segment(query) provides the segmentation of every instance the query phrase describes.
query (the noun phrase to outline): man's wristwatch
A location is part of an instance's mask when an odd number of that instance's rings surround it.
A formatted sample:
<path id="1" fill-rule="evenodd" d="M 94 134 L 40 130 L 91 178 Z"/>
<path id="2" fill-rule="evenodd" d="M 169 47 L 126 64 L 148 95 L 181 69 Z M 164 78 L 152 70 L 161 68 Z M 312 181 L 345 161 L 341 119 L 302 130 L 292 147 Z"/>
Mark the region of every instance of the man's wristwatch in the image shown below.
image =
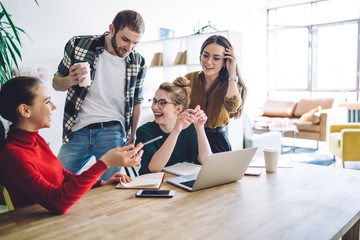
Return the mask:
<path id="1" fill-rule="evenodd" d="M 237 84 L 239 79 L 238 76 L 232 76 L 234 77 L 230 77 L 229 76 L 228 81 L 234 80 Z"/>

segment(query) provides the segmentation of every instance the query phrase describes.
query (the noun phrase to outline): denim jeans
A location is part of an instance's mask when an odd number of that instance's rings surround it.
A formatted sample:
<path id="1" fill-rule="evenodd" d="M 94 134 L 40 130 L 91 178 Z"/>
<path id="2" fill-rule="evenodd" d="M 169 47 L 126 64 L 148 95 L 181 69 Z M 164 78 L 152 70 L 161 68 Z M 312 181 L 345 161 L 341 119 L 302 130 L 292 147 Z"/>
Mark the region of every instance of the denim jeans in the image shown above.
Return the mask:
<path id="1" fill-rule="evenodd" d="M 207 139 L 208 137 L 209 144 L 213 153 L 217 153 L 221 152 L 232 151 L 232 148 L 225 132 L 219 132 L 217 133 L 206 133 Z"/>
<path id="2" fill-rule="evenodd" d="M 125 145 L 123 133 L 121 124 L 112 126 L 106 127 L 91 130 L 86 128 L 79 129 L 78 131 L 73 132 L 73 138 L 67 143 L 63 145 L 60 149 L 58 156 L 64 168 L 73 173 L 79 174 L 81 170 L 84 166 L 90 159 L 93 155 L 96 159 L 96 162 L 102 156 L 109 150 L 113 148 L 120 147 Z M 111 167 L 99 178 L 102 180 L 107 180 L 115 173 L 120 171 L 121 167 Z"/>

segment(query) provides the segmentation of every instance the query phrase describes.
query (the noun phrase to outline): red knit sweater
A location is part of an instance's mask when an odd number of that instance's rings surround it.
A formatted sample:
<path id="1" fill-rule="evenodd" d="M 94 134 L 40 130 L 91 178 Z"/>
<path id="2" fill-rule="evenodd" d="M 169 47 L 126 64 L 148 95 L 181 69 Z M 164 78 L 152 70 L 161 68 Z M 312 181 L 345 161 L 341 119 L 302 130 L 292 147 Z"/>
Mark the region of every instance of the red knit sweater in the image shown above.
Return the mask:
<path id="1" fill-rule="evenodd" d="M 101 185 L 98 179 L 108 167 L 100 160 L 96 162 L 93 166 L 79 175 L 74 174 L 69 172 L 63 168 L 60 161 L 52 152 L 43 138 L 36 132 L 30 132 L 16 128 L 11 125 L 5 145 L 0 151 L 0 183 L 6 187 L 10 195 L 13 204 L 15 208 L 23 207 L 32 204 L 38 203 L 50 211 L 59 214 L 63 214 L 89 190 L 95 185 Z"/>

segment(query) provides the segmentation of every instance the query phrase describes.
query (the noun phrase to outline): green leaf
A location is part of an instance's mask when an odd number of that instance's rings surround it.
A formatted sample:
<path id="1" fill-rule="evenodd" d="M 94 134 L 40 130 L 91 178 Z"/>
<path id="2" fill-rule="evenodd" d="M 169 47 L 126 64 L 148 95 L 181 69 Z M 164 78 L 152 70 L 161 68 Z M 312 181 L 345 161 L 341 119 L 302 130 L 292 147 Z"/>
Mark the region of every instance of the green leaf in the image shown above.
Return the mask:
<path id="1" fill-rule="evenodd" d="M 10 79 L 13 76 L 11 72 L 11 74 L 6 74 L 6 71 L 5 73 L 1 67 L 0 69 L 0 77 L 1 79 L 0 86 Z"/>
<path id="2" fill-rule="evenodd" d="M 16 57 L 14 52 L 13 49 L 12 50 L 8 42 L 5 41 L 6 45 L 7 45 L 8 51 L 10 54 L 13 61 L 17 68 L 18 68 L 18 65 Z"/>
<path id="3" fill-rule="evenodd" d="M 0 13 L 0 65 L 1 63 L 0 72 L 0 86 L 8 80 L 13 77 L 12 69 L 14 64 L 18 69 L 18 57 L 22 62 L 22 58 L 21 51 L 22 43 L 20 37 L 20 33 L 24 34 L 31 39 L 29 35 L 22 29 L 14 25 L 12 19 L 12 15 L 9 14 L 0 0 L 0 5 L 2 10 Z M 39 7 L 38 0 L 34 0 L 38 7 Z"/>
<path id="4" fill-rule="evenodd" d="M 10 47 L 8 42 L 11 42 L 9 43 L 13 46 L 12 47 L 20 58 L 21 58 L 21 54 L 20 51 L 13 40 L 12 40 L 13 38 L 9 33 L 5 32 L 6 36 L 8 37 L 8 41 L 5 40 L 5 41 L 7 44 L 9 49 L 11 49 L 11 47 Z"/>
<path id="5" fill-rule="evenodd" d="M 10 25 L 17 40 L 21 47 L 21 43 L 20 38 L 14 24 L 13 23 L 11 19 L 9 14 L 7 12 L 2 3 L 0 1 L 0 6 L 1 4 L 2 8 L 7 20 L 8 20 L 8 22 Z"/>

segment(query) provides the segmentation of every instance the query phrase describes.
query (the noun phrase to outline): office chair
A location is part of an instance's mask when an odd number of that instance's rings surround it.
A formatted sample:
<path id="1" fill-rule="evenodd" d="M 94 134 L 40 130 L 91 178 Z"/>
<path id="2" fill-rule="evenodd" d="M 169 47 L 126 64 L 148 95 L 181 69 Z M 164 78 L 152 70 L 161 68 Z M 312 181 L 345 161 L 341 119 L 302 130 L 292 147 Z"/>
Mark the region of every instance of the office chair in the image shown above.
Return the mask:
<path id="1" fill-rule="evenodd" d="M 0 184 L 0 188 L 2 193 L 5 200 L 5 202 L 9 211 L 14 210 L 14 207 L 11 200 L 10 196 L 8 192 L 4 186 Z"/>

